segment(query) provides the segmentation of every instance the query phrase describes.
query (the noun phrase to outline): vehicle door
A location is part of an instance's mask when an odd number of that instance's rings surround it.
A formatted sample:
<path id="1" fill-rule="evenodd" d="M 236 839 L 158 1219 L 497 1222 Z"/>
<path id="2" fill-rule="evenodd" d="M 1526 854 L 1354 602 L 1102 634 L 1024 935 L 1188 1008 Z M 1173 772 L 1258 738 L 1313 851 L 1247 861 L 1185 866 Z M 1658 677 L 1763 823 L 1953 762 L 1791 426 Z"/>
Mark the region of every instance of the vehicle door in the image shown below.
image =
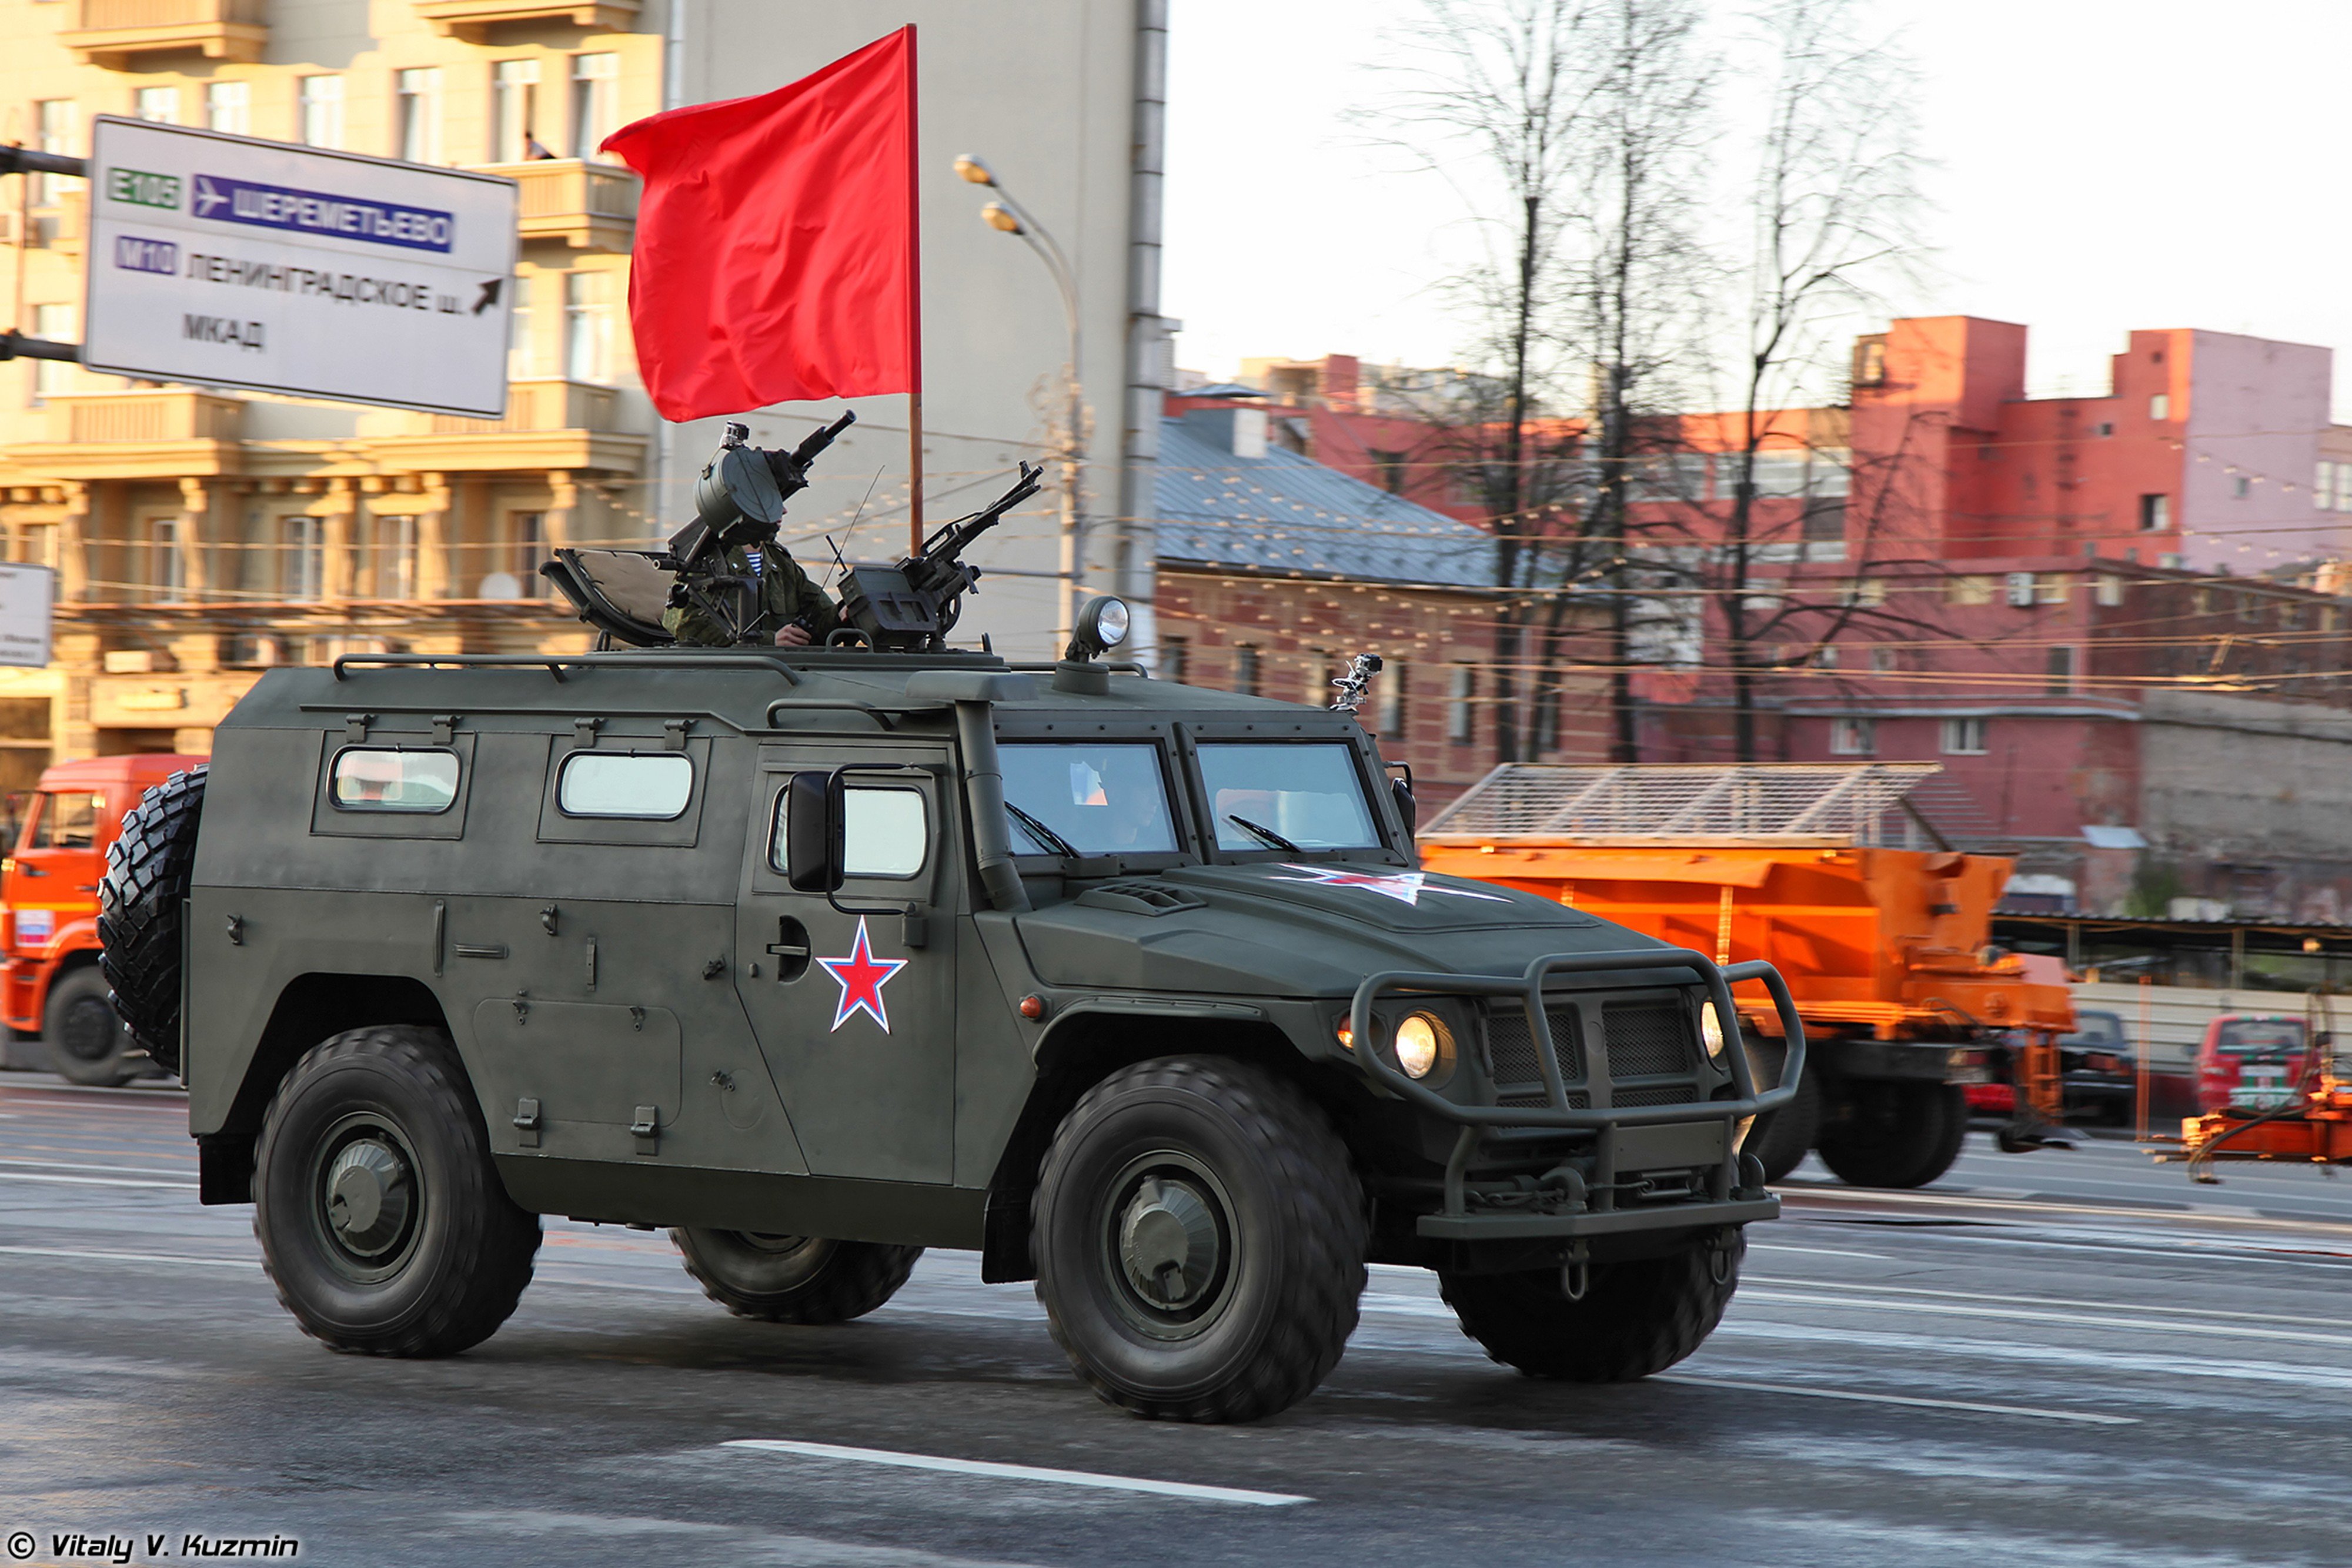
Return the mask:
<path id="1" fill-rule="evenodd" d="M 945 782 L 950 775 L 944 745 L 823 743 L 762 746 L 738 917 L 737 984 L 813 1175 L 936 1183 L 951 1181 L 956 1063 L 954 920 L 959 911 L 957 832 Z M 798 771 L 829 772 L 846 764 L 856 768 L 847 780 L 845 841 L 847 880 L 835 895 L 795 893 L 785 879 L 787 837 L 782 805 L 788 780 Z"/>
<path id="2" fill-rule="evenodd" d="M 100 860 L 97 841 L 99 815 L 107 800 L 104 790 L 67 789 L 37 794 L 22 843 L 16 853 L 8 890 L 20 949 L 37 954 L 46 950 L 58 930 L 94 912 Z"/>

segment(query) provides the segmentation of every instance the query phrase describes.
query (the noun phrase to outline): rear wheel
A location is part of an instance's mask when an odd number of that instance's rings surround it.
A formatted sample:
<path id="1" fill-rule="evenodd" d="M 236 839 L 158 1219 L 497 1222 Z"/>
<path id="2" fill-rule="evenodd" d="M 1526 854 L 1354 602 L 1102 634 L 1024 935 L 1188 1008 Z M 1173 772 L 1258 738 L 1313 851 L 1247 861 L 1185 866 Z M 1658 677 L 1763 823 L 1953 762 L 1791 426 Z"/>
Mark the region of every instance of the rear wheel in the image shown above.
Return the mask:
<path id="1" fill-rule="evenodd" d="M 115 1010 L 106 981 L 96 967 L 86 965 L 62 975 L 52 984 L 44 1014 L 44 1037 L 55 1071 L 75 1083 L 95 1086 L 117 1086 L 131 1082 L 145 1065 L 145 1060 L 133 1055 L 139 1048 Z"/>
<path id="2" fill-rule="evenodd" d="M 359 1030 L 332 1037 L 306 1054 L 281 1085 L 267 1114 L 257 1148 L 255 1229 L 279 1300 L 310 1334 L 338 1351 L 417 1357 L 454 1354 L 487 1339 L 510 1315 L 529 1281 L 541 1236 L 539 1218 L 511 1202 L 493 1166 L 486 1127 L 461 1064 L 446 1034 L 403 1025 Z"/>
<path id="3" fill-rule="evenodd" d="M 1485 1348 L 1490 1357 L 1531 1377 L 1585 1383 L 1630 1382 L 1662 1371 L 1691 1354 L 1715 1329 L 1735 1291 L 1746 1244 L 1743 1230 L 1734 1230 L 1727 1239 L 1714 1239 L 1665 1257 L 1593 1264 L 1581 1299 L 1570 1301 L 1559 1268 L 1490 1275 L 1438 1270 L 1444 1300 L 1454 1310 L 1464 1333 Z"/>
<path id="4" fill-rule="evenodd" d="M 1964 1144 L 1968 1113 L 1964 1090 L 1958 1085 L 1909 1082 L 1864 1081 L 1849 1085 L 1850 1103 L 1845 1114 L 1823 1130 L 1816 1147 L 1832 1172 L 1851 1185 L 1888 1188 L 1912 1188 L 1926 1186 L 1947 1173 Z"/>
<path id="5" fill-rule="evenodd" d="M 1117 1072 L 1090 1090 L 1063 1120 L 1045 1160 L 1034 1202 L 1033 1236 L 1038 1290 L 1056 1339 L 1078 1374 L 1104 1400 L 1145 1418 L 1242 1422 L 1276 1413 L 1309 1395 L 1338 1363 L 1355 1325 L 1365 1279 L 1366 1216 L 1362 1192 L 1345 1148 L 1320 1111 L 1288 1083 L 1253 1065 L 1210 1056 L 1148 1061 Z"/>
<path id="6" fill-rule="evenodd" d="M 700 1228 L 674 1228 L 670 1233 L 688 1270 L 710 1298 L 739 1316 L 768 1322 L 809 1324 L 836 1323 L 860 1317 L 882 1306 L 905 1284 L 924 1249 L 919 1247 Z"/>

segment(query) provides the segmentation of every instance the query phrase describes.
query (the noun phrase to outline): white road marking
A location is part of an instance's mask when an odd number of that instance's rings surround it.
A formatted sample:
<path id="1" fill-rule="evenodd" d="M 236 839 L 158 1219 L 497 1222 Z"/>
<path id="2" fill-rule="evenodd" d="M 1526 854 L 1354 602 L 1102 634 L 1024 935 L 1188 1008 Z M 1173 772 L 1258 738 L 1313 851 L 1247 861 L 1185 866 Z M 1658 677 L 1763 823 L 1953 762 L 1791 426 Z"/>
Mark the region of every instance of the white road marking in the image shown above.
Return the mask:
<path id="1" fill-rule="evenodd" d="M 1648 1381 L 1703 1387 L 1721 1387 L 1768 1393 L 1912 1407 L 1955 1410 L 1980 1414 L 2046 1419 L 2104 1426 L 2138 1424 L 2138 1418 L 2095 1413 L 1923 1397 L 1872 1394 L 1736 1379 L 1675 1375 L 1654 1375 Z"/>
<path id="2" fill-rule="evenodd" d="M 2119 1352 L 2033 1343 L 1968 1340 L 1943 1334 L 1913 1333 L 1800 1323 L 1746 1321 L 1723 1322 L 1715 1332 L 1717 1336 L 1829 1346 L 1846 1351 L 1880 1350 L 1903 1353 L 1910 1357 L 1933 1356 L 2146 1375 L 2170 1384 L 2187 1377 L 2275 1384 L 2307 1393 L 2352 1391 L 2352 1370 L 2340 1371 L 2326 1362 L 2296 1364 L 2237 1359 L 2221 1355 Z"/>
<path id="3" fill-rule="evenodd" d="M 206 1259 L 189 1256 L 68 1249 L 18 1246 L 0 1246 L 0 1255 L 12 1255 L 88 1260 L 169 1264 L 254 1270 L 260 1267 L 258 1260 Z"/>
<path id="4" fill-rule="evenodd" d="M 104 1177 L 36 1174 L 27 1172 L 0 1171 L 0 1181 L 9 1181 L 135 1188 L 159 1188 L 196 1191 L 199 1183 L 189 1181 L 128 1180 Z"/>
<path id="5" fill-rule="evenodd" d="M 1768 1251 L 1891 1261 L 1895 1260 L 1891 1256 L 1872 1252 L 1805 1247 L 1751 1241 L 1748 1248 L 1752 1251 Z"/>
<path id="6" fill-rule="evenodd" d="M 145 1175 L 159 1176 L 172 1176 L 183 1174 L 186 1167 L 176 1170 L 166 1167 L 144 1167 L 84 1164 L 75 1162 L 20 1157 L 0 1156 L 0 1165 L 57 1170 L 91 1171 L 127 1176 Z"/>
<path id="7" fill-rule="evenodd" d="M 768 1439 L 738 1439 L 721 1444 L 728 1448 L 1001 1479 L 1048 1483 L 1262 1507 L 1286 1506 L 1314 1501 L 1310 1497 L 1102 1474 L 796 1441 Z"/>
<path id="8" fill-rule="evenodd" d="M 2276 1341 L 2352 1349 L 2352 1337 L 2292 1330 L 2238 1327 L 2216 1322 L 2165 1322 L 2153 1320 L 1909 1301 L 1882 1301 L 1797 1292 L 1750 1290 L 1740 1292 L 1740 1300 L 1878 1312 L 1905 1312 L 2025 1322 L 2054 1323 L 2069 1327 L 2137 1330 L 2180 1335 L 2196 1334 L 2224 1338 Z"/>
<path id="9" fill-rule="evenodd" d="M 1742 1285 L 1786 1286 L 1816 1291 L 1830 1290 L 1914 1297 L 1997 1302 L 2029 1307 L 2079 1307 L 2100 1311 L 2127 1310 L 2134 1312 L 2189 1318 L 2290 1323 L 2326 1328 L 2347 1327 L 2346 1319 L 2301 1317 L 2293 1315 L 2072 1299 L 2017 1296 L 1975 1291 L 1960 1291 L 1846 1281 L 1820 1281 L 1746 1274 Z"/>

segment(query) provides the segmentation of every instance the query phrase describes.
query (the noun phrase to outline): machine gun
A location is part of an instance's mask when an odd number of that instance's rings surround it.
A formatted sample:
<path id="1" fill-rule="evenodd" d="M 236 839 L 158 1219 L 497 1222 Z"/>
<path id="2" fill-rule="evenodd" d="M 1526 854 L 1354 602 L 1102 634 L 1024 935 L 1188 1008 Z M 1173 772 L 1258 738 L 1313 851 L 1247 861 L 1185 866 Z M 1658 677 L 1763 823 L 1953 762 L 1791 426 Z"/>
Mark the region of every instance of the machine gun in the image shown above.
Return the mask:
<path id="1" fill-rule="evenodd" d="M 944 526 L 925 540 L 920 549 L 890 566 L 861 566 L 851 570 L 844 580 L 840 611 L 845 632 L 853 627 L 874 650 L 919 652 L 940 649 L 960 616 L 961 594 L 975 589 L 982 570 L 960 559 L 963 550 L 1014 507 L 1039 491 L 1042 466 L 1023 461 L 1016 484 L 989 506 Z"/>
<path id="2" fill-rule="evenodd" d="M 814 460 L 856 420 L 854 410 L 813 433 L 790 453 L 751 447 L 746 424 L 728 423 L 720 448 L 702 471 L 695 490 L 696 518 L 673 535 L 665 551 L 560 549 L 540 570 L 574 605 L 581 618 L 617 641 L 637 646 L 664 646 L 676 641 L 661 623 L 666 609 L 692 607 L 719 625 L 732 643 L 768 643 L 776 630 L 761 612 L 758 579 L 725 570 L 727 552 L 736 549 L 772 549 L 787 499 L 805 487 Z"/>

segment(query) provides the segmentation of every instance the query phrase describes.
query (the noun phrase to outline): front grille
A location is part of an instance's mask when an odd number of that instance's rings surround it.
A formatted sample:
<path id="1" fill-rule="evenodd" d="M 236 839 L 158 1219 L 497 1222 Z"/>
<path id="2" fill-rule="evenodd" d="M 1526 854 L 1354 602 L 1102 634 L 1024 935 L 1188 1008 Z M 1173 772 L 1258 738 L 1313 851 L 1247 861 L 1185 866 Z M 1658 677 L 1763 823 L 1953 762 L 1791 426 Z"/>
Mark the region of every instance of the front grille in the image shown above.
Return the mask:
<path id="1" fill-rule="evenodd" d="M 1617 1079 L 1670 1074 L 1691 1075 L 1696 1071 L 1692 1023 L 1684 1009 L 1671 1001 L 1606 1003 L 1602 1010 L 1611 1073 Z M 1615 1097 L 1619 1103 L 1632 1103 L 1622 1094 Z"/>
<path id="2" fill-rule="evenodd" d="M 1612 1104 L 1621 1107 L 1643 1106 L 1679 1103 L 1695 1101 L 1696 1097 L 1695 1089 L 1689 1084 L 1668 1084 L 1617 1089 L 1612 1095 Z"/>
<path id="3" fill-rule="evenodd" d="M 1542 1106 L 1549 1103 L 1536 1048 L 1523 1009 L 1498 1007 L 1488 1013 L 1486 1022 L 1488 1071 L 1497 1092 L 1497 1103 L 1509 1106 Z M 1571 1006 L 1548 1009 L 1547 1017 L 1564 1083 L 1576 1083 L 1585 1076 L 1577 1011 Z M 1584 1095 L 1570 1095 L 1570 1107 L 1580 1108 L 1590 1102 Z"/>

